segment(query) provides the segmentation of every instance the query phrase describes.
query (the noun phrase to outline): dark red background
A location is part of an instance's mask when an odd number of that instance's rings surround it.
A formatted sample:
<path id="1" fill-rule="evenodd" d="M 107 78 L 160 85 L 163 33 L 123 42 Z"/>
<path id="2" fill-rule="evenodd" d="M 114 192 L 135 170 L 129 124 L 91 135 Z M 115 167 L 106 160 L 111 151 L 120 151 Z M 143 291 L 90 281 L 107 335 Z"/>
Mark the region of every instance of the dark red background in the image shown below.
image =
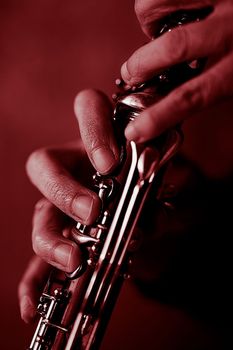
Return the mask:
<path id="1" fill-rule="evenodd" d="M 76 137 L 76 124 L 73 112 L 73 101 L 76 93 L 83 88 L 92 87 L 104 90 L 110 95 L 114 90 L 114 79 L 119 76 L 120 66 L 133 50 L 146 40 L 137 23 L 133 9 L 133 1 L 120 0 L 78 1 L 42 0 L 38 1 L 24 0 L 0 0 L 0 9 L 1 50 L 0 59 L 0 106 L 1 198 L 0 202 L 1 224 L 1 251 L 0 344 L 1 350 L 26 349 L 33 330 L 20 320 L 17 297 L 17 284 L 32 253 L 30 238 L 32 213 L 34 204 L 40 196 L 27 179 L 24 168 L 24 164 L 30 152 L 37 148 L 48 144 L 61 143 Z M 182 312 L 142 298 L 138 291 L 132 286 L 127 284 L 124 290 L 102 349 L 203 349 L 217 341 L 217 334 L 214 340 L 205 326 L 199 324 Z"/>

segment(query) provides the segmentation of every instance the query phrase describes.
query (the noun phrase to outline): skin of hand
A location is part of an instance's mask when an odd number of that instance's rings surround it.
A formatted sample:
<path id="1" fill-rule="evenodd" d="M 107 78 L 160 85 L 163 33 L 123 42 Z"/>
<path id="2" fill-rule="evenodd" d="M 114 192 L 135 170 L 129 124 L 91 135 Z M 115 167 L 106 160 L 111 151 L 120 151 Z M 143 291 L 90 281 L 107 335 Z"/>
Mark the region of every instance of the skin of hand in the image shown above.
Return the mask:
<path id="1" fill-rule="evenodd" d="M 107 97 L 97 90 L 86 90 L 79 93 L 75 99 L 74 108 L 77 119 L 82 140 L 70 143 L 62 147 L 50 147 L 37 150 L 29 157 L 26 166 L 28 175 L 32 182 L 44 196 L 36 205 L 33 218 L 32 241 L 34 250 L 37 256 L 31 260 L 19 286 L 19 295 L 21 315 L 26 322 L 30 322 L 34 318 L 37 301 L 48 274 L 48 263 L 66 272 L 74 272 L 81 260 L 79 246 L 69 239 L 69 228 L 79 221 L 84 224 L 91 225 L 99 215 L 101 204 L 97 194 L 88 188 L 92 182 L 91 176 L 97 171 L 103 174 L 107 174 L 117 165 L 119 158 L 118 147 L 114 137 L 112 122 L 112 107 Z"/>
<path id="2" fill-rule="evenodd" d="M 131 56 L 122 66 L 121 70 L 122 78 L 128 86 L 136 86 L 169 67 L 185 61 L 190 61 L 202 57 L 208 57 L 208 62 L 202 74 L 174 90 L 166 97 L 159 102 L 142 112 L 138 118 L 126 128 L 125 134 L 128 139 L 138 142 L 144 142 L 157 136 L 167 129 L 183 121 L 194 113 L 225 99 L 233 96 L 233 28 L 232 24 L 233 12 L 233 0 L 227 0 L 145 0 L 136 0 L 135 10 L 142 29 L 150 39 L 156 37 L 160 20 L 178 10 L 188 10 L 212 7 L 212 12 L 206 19 L 196 22 L 181 26 L 154 39 L 134 52 Z"/>

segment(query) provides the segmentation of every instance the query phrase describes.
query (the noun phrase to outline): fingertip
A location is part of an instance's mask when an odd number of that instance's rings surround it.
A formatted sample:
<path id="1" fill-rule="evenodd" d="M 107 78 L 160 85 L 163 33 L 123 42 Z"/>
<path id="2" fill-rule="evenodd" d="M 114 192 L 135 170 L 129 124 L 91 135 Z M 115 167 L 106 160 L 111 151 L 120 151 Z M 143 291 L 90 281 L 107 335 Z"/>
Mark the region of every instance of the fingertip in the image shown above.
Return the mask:
<path id="1" fill-rule="evenodd" d="M 157 137 L 169 127 L 166 123 L 165 118 L 163 118 L 164 112 L 163 114 L 159 114 L 159 110 L 156 105 L 153 105 L 142 112 L 138 118 L 128 124 L 127 128 L 125 130 L 125 136 L 129 141 L 133 141 L 137 143 L 144 143 Z"/>
<path id="2" fill-rule="evenodd" d="M 136 129 L 135 124 L 134 122 L 130 122 L 126 128 L 125 131 L 125 136 L 129 141 L 140 142 L 140 135 L 137 128 Z"/>
<path id="3" fill-rule="evenodd" d="M 125 83 L 129 85 L 130 85 L 131 77 L 131 76 L 128 70 L 128 66 L 127 62 L 128 61 L 124 62 L 121 68 L 121 76 Z"/>

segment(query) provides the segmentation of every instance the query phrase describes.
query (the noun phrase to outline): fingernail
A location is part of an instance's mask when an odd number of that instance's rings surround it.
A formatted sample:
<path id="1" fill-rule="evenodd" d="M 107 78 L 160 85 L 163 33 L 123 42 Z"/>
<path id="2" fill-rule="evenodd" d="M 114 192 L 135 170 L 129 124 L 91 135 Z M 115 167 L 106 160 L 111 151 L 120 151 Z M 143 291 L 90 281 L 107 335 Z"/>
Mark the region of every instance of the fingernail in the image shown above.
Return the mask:
<path id="1" fill-rule="evenodd" d="M 20 305 L 21 316 L 24 321 L 24 322 L 28 323 L 34 319 L 36 315 L 36 311 L 32 301 L 29 296 L 25 295 L 24 295 L 21 300 Z"/>
<path id="2" fill-rule="evenodd" d="M 75 270 L 79 265 L 81 261 L 80 260 L 80 256 L 73 246 L 65 243 L 60 243 L 55 249 L 53 255 L 53 261 L 67 272 L 71 272 Z"/>
<path id="3" fill-rule="evenodd" d="M 80 195 L 82 196 L 78 196 L 73 203 L 73 210 L 75 214 L 78 218 L 83 221 L 87 221 L 91 213 L 94 201 L 92 197 L 90 196 Z"/>
<path id="4" fill-rule="evenodd" d="M 73 246 L 65 243 L 60 243 L 60 244 L 56 246 L 55 251 L 54 249 L 53 259 L 55 263 L 60 265 L 66 270 L 70 269 L 69 268 L 70 263 L 73 251 Z"/>
<path id="5" fill-rule="evenodd" d="M 125 131 L 125 135 L 128 140 L 137 142 L 139 140 L 140 136 L 139 137 L 138 132 L 137 130 L 133 124 L 133 122 L 132 122 L 126 127 Z"/>
<path id="6" fill-rule="evenodd" d="M 116 160 L 113 153 L 109 148 L 101 147 L 100 147 L 93 152 L 92 157 L 97 171 L 98 171 L 103 174 L 109 172 L 116 163 Z"/>

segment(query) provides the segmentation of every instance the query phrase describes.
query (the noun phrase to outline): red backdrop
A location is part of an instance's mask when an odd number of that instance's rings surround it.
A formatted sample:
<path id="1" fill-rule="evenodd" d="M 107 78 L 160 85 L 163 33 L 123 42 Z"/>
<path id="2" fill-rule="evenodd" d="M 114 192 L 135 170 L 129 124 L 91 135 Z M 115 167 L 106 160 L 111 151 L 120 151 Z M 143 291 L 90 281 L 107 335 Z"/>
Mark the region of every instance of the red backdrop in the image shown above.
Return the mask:
<path id="1" fill-rule="evenodd" d="M 76 137 L 76 123 L 73 114 L 73 100 L 77 91 L 87 87 L 102 89 L 110 95 L 114 90 L 114 79 L 119 76 L 120 66 L 133 50 L 146 40 L 137 23 L 133 9 L 133 1 L 117 0 L 82 1 L 70 0 L 66 2 L 58 0 L 42 0 L 38 1 L 24 0 L 0 0 L 1 49 L 0 60 L 0 110 L 1 198 L 0 202 L 1 226 L 1 258 L 0 337 L 0 349 L 26 349 L 33 330 L 20 320 L 17 297 L 17 284 L 32 253 L 30 238 L 31 230 L 31 218 L 34 204 L 40 196 L 27 179 L 24 168 L 25 161 L 32 150 L 46 144 L 61 143 Z M 130 284 L 124 290 L 104 344 L 104 349 L 172 349 L 176 338 L 177 349 L 190 349 L 189 344 L 195 344 L 198 335 L 203 335 L 202 348 L 211 341 L 205 328 L 197 324 L 183 313 L 142 298 Z"/>

